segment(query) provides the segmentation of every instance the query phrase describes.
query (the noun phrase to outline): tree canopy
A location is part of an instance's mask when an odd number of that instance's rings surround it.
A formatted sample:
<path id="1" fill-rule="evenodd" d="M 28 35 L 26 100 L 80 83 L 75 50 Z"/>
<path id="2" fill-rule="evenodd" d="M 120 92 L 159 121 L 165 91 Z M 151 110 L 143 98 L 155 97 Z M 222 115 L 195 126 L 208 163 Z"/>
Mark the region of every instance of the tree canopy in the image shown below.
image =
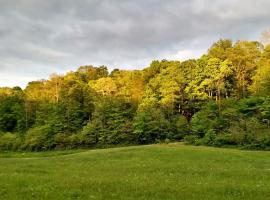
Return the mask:
<path id="1" fill-rule="evenodd" d="M 143 70 L 125 70 L 115 69 L 110 74 L 106 66 L 81 66 L 76 70 L 63 75 L 52 74 L 48 80 L 39 80 L 30 82 L 24 90 L 18 87 L 10 88 L 0 88 L 0 149 L 27 150 L 44 150 L 62 148 L 72 148 L 93 147 L 113 145 L 144 144 L 167 141 L 177 141 L 184 140 L 190 143 L 220 146 L 225 145 L 239 145 L 251 148 L 270 149 L 270 46 L 253 41 L 241 41 L 233 42 L 227 39 L 221 39 L 212 45 L 206 54 L 197 59 L 182 61 L 156 60 Z M 264 33 L 265 37 L 269 33 Z"/>

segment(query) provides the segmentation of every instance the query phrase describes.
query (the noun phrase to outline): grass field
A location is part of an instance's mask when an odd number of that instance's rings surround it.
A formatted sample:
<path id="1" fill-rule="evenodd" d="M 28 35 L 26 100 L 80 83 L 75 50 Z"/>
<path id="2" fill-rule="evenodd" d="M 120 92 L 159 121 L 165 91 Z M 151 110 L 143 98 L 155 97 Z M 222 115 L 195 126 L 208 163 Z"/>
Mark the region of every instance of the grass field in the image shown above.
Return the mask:
<path id="1" fill-rule="evenodd" d="M 138 200 L 142 199 L 153 200 L 194 199 L 198 200 L 205 199 L 209 200 L 214 199 L 220 200 L 225 199 L 253 199 L 270 199 L 270 152 L 248 151 L 202 147 L 187 146 L 180 144 L 170 144 L 168 145 L 156 145 L 116 148 L 99 150 L 34 153 L 0 153 L 0 199 L 6 200 L 49 199 L 103 199 L 107 200 L 120 199 L 127 200 L 131 199 Z"/>

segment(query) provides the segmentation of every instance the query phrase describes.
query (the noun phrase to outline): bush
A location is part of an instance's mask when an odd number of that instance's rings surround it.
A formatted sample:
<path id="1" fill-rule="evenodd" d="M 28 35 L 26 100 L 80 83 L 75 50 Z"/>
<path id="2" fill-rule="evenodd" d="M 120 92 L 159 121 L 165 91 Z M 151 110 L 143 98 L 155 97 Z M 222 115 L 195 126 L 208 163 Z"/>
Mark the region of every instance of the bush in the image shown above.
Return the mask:
<path id="1" fill-rule="evenodd" d="M 68 135 L 67 141 L 69 148 L 73 149 L 74 148 L 79 148 L 77 147 L 81 146 L 81 141 L 80 134 L 73 134 L 69 136 Z"/>
<path id="2" fill-rule="evenodd" d="M 0 140 L 0 149 L 3 150 L 17 150 L 19 147 L 21 143 L 20 137 L 19 139 L 18 135 L 11 133 L 5 133 L 1 135 Z"/>
<path id="3" fill-rule="evenodd" d="M 164 141 L 165 144 L 169 144 L 171 142 L 170 139 L 166 138 Z"/>
<path id="4" fill-rule="evenodd" d="M 36 151 L 45 150 L 49 150 L 54 148 L 55 147 L 55 143 L 52 132 L 50 126 L 46 125 L 42 125 L 44 126 L 35 127 L 28 130 L 26 135 L 23 148 L 27 150 Z"/>
<path id="5" fill-rule="evenodd" d="M 68 147 L 69 147 L 68 135 L 64 133 L 58 133 L 54 135 L 54 139 L 53 139 L 55 143 L 55 148 L 58 149 L 64 149 Z"/>
<path id="6" fill-rule="evenodd" d="M 221 122 L 218 111 L 218 107 L 216 103 L 217 102 L 210 102 L 205 106 L 198 112 L 192 117 L 191 124 L 192 128 L 192 132 L 202 138 L 206 134 L 208 130 L 211 130 L 220 131 Z"/>
<path id="7" fill-rule="evenodd" d="M 215 137 L 213 141 L 213 145 L 219 147 L 231 145 L 237 145 L 236 141 L 234 139 L 231 134 L 225 133 L 223 134 L 219 134 Z"/>
<path id="8" fill-rule="evenodd" d="M 199 140 L 199 143 L 203 145 L 213 145 L 214 140 L 216 136 L 216 132 L 215 134 L 214 130 L 210 129 L 211 130 L 208 130 L 203 138 Z"/>
<path id="9" fill-rule="evenodd" d="M 174 117 L 170 125 L 170 131 L 168 131 L 167 137 L 172 140 L 180 140 L 184 138 L 185 136 L 185 135 L 189 134 L 190 130 L 189 129 L 189 125 L 188 121 L 185 116 L 182 115 L 178 116 L 178 115 Z"/>
<path id="10" fill-rule="evenodd" d="M 187 144 L 195 144 L 199 141 L 199 137 L 196 135 L 186 135 L 184 138 L 184 142 Z"/>
<path id="11" fill-rule="evenodd" d="M 88 123 L 83 129 L 81 133 L 80 134 L 80 139 L 82 144 L 86 146 L 93 146 L 97 144 L 98 142 L 98 133 L 96 129 L 96 127 L 94 123 Z"/>
<path id="12" fill-rule="evenodd" d="M 246 148 L 251 149 L 269 150 L 270 150 L 270 135 L 269 135 L 256 139 L 256 141 L 255 141 L 251 144 L 246 146 Z"/>
<path id="13" fill-rule="evenodd" d="M 140 144 L 144 144 L 155 143 L 156 140 L 164 140 L 168 137 L 167 136 L 171 135 L 170 125 L 169 121 L 165 118 L 165 114 L 163 113 L 161 109 L 155 109 L 151 108 L 151 109 L 144 110 L 143 112 L 138 112 L 133 121 L 133 126 L 134 134 L 136 135 L 138 143 Z"/>

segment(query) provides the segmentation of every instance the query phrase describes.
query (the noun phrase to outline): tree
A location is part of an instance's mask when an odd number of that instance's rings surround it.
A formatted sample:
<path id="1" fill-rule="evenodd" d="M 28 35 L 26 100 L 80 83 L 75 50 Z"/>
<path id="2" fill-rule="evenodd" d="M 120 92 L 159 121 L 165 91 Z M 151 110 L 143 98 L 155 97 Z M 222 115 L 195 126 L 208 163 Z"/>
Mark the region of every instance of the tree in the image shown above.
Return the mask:
<path id="1" fill-rule="evenodd" d="M 115 69 L 109 74 L 106 66 L 95 67 L 91 65 L 81 66 L 75 71 L 71 71 L 63 75 L 52 74 L 48 80 L 31 81 L 23 91 L 20 87 L 8 88 L 0 88 L 0 148 L 7 149 L 45 150 L 59 148 L 95 147 L 124 144 L 142 144 L 173 140 L 181 140 L 188 137 L 196 144 L 219 145 L 253 145 L 252 148 L 270 148 L 269 136 L 270 124 L 270 45 L 265 44 L 265 48 L 259 42 L 249 41 L 238 41 L 234 44 L 231 40 L 221 39 L 213 44 L 206 54 L 197 59 L 182 61 L 155 60 L 149 66 L 142 70 L 125 70 Z"/>
<path id="2" fill-rule="evenodd" d="M 263 60 L 265 59 L 261 60 L 258 69 L 257 68 L 256 73 L 252 78 L 253 82 L 251 86 L 250 87 L 251 92 L 256 95 L 269 96 L 270 94 L 270 59 L 268 60 Z"/>
<path id="3" fill-rule="evenodd" d="M 127 101 L 131 102 L 137 105 L 139 104 L 142 99 L 143 94 L 145 85 L 144 83 L 144 79 L 143 75 L 140 71 L 136 70 L 132 71 L 124 70 L 116 70 L 113 74 L 113 71 L 111 75 L 116 85 L 117 89 L 116 96 L 123 98 Z"/>
<path id="4" fill-rule="evenodd" d="M 23 92 L 20 88 L 17 87 L 13 88 L 7 89 L 0 91 L 0 132 L 13 132 L 15 131 L 24 132 L 26 129 L 25 123 L 24 106 Z"/>
<path id="5" fill-rule="evenodd" d="M 83 142 L 90 144 L 108 145 L 117 144 L 121 144 L 134 141 L 131 126 L 131 122 L 133 118 L 135 110 L 132 104 L 129 103 L 122 99 L 117 98 L 113 99 L 109 97 L 103 97 L 103 99 L 99 101 L 95 104 L 95 110 L 92 118 L 84 128 L 82 134 L 85 139 Z"/>
<path id="6" fill-rule="evenodd" d="M 238 99 L 242 98 L 247 96 L 247 90 L 252 81 L 252 73 L 257 69 L 259 60 L 260 60 L 260 44 L 256 42 L 240 41 L 238 41 L 229 52 L 228 58 L 232 63 L 234 67 L 234 71 L 235 89 L 236 95 Z"/>
<path id="7" fill-rule="evenodd" d="M 168 120 L 166 120 L 164 113 L 159 109 L 153 108 L 149 107 L 151 108 L 146 109 L 143 111 L 137 112 L 137 113 L 134 119 L 133 124 L 134 134 L 135 134 L 139 144 L 143 144 L 154 143 L 158 140 L 165 140 L 170 133 L 170 124 Z"/>
<path id="8" fill-rule="evenodd" d="M 101 78 L 94 82 L 90 82 L 90 85 L 95 91 L 103 96 L 110 96 L 115 94 L 117 90 L 117 87 L 114 81 L 111 77 L 107 77 L 105 78 Z"/>
<path id="9" fill-rule="evenodd" d="M 232 46 L 232 41 L 227 39 L 220 39 L 220 40 L 213 44 L 211 48 L 208 51 L 208 56 L 212 58 L 217 58 L 221 60 L 222 61 L 226 60 L 228 56 L 228 52 L 231 50 Z"/>

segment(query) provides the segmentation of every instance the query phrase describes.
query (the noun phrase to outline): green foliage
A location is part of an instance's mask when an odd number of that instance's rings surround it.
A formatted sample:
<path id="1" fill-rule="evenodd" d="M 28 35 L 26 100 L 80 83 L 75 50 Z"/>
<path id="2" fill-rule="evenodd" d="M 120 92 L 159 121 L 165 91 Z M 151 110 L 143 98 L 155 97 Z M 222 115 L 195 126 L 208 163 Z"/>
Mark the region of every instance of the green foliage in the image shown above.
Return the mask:
<path id="1" fill-rule="evenodd" d="M 164 113 L 159 109 L 150 108 L 140 112 L 138 112 L 134 119 L 133 125 L 134 133 L 136 136 L 139 143 L 142 144 L 154 143 L 157 140 L 163 140 L 167 138 L 170 134 L 170 124 L 168 120 L 165 117 Z"/>
<path id="2" fill-rule="evenodd" d="M 269 96 L 270 92 L 270 58 L 266 59 L 262 59 L 258 68 L 255 72 L 255 74 L 252 78 L 252 82 L 253 81 L 249 88 L 254 95 L 267 96 Z"/>
<path id="3" fill-rule="evenodd" d="M 12 133 L 6 132 L 8 133 L 5 133 L 1 135 L 0 136 L 0 150 L 18 150 L 20 147 L 22 142 L 20 136 L 18 134 Z"/>
<path id="4" fill-rule="evenodd" d="M 39 151 L 44 150 L 48 150 L 53 149 L 55 145 L 55 141 L 54 141 L 51 129 L 51 127 L 47 125 L 42 125 L 44 126 L 35 127 L 28 130 L 25 136 L 25 140 L 23 146 L 24 149 L 28 150 Z"/>
<path id="5" fill-rule="evenodd" d="M 188 144 L 197 144 L 199 139 L 197 135 L 186 135 L 184 138 L 184 142 Z"/>
<path id="6" fill-rule="evenodd" d="M 199 136 L 199 137 L 203 137 L 207 132 L 209 130 L 216 132 L 220 131 L 224 125 L 224 121 L 223 121 L 222 117 L 219 116 L 219 113 L 217 104 L 214 102 L 210 102 L 205 106 L 203 107 L 201 111 L 197 112 L 193 117 L 191 123 L 193 133 Z"/>
<path id="7" fill-rule="evenodd" d="M 106 66 L 95 67 L 91 65 L 82 66 L 73 72 L 69 72 L 65 75 L 52 74 L 49 79 L 30 82 L 24 90 L 18 87 L 10 88 L 0 88 L 0 132 L 7 133 L 2 142 L 3 149 L 14 149 L 41 150 L 68 148 L 109 146 L 113 145 L 142 144 L 170 141 L 177 141 L 185 139 L 188 143 L 217 146 L 235 145 L 266 149 L 268 142 L 270 126 L 270 49 L 269 45 L 264 48 L 260 43 L 252 41 L 238 41 L 234 43 L 229 40 L 221 39 L 212 45 L 208 52 L 200 58 L 183 61 L 155 60 L 146 68 L 142 70 L 125 70 L 115 69 L 109 74 Z"/>
<path id="8" fill-rule="evenodd" d="M 190 127 L 188 121 L 185 116 L 181 115 L 176 115 L 173 119 L 170 124 L 171 128 L 170 135 L 168 137 L 171 139 L 176 140 L 180 140 L 184 138 L 185 136 L 185 135 L 189 134 L 190 130 Z"/>
<path id="9" fill-rule="evenodd" d="M 99 138 L 99 134 L 98 129 L 97 127 L 99 126 L 97 121 L 92 121 L 94 122 L 89 123 L 85 126 L 84 127 L 80 135 L 82 144 L 86 146 L 94 146 L 98 144 Z"/>
<path id="10" fill-rule="evenodd" d="M 0 92 L 0 131 L 7 132 L 18 131 L 23 132 L 25 129 L 24 107 L 23 93 L 21 89 L 19 88 L 11 88 L 13 89 L 8 89 L 8 95 L 5 94 Z"/>
<path id="11" fill-rule="evenodd" d="M 94 113 L 92 118 L 84 128 L 81 134 L 84 145 L 95 145 L 98 143 L 101 145 L 108 145 L 115 144 L 132 143 L 134 140 L 134 136 L 131 130 L 131 126 L 132 120 L 135 110 L 133 106 L 129 103 L 122 99 L 111 99 L 110 97 L 104 98 L 96 105 Z"/>

